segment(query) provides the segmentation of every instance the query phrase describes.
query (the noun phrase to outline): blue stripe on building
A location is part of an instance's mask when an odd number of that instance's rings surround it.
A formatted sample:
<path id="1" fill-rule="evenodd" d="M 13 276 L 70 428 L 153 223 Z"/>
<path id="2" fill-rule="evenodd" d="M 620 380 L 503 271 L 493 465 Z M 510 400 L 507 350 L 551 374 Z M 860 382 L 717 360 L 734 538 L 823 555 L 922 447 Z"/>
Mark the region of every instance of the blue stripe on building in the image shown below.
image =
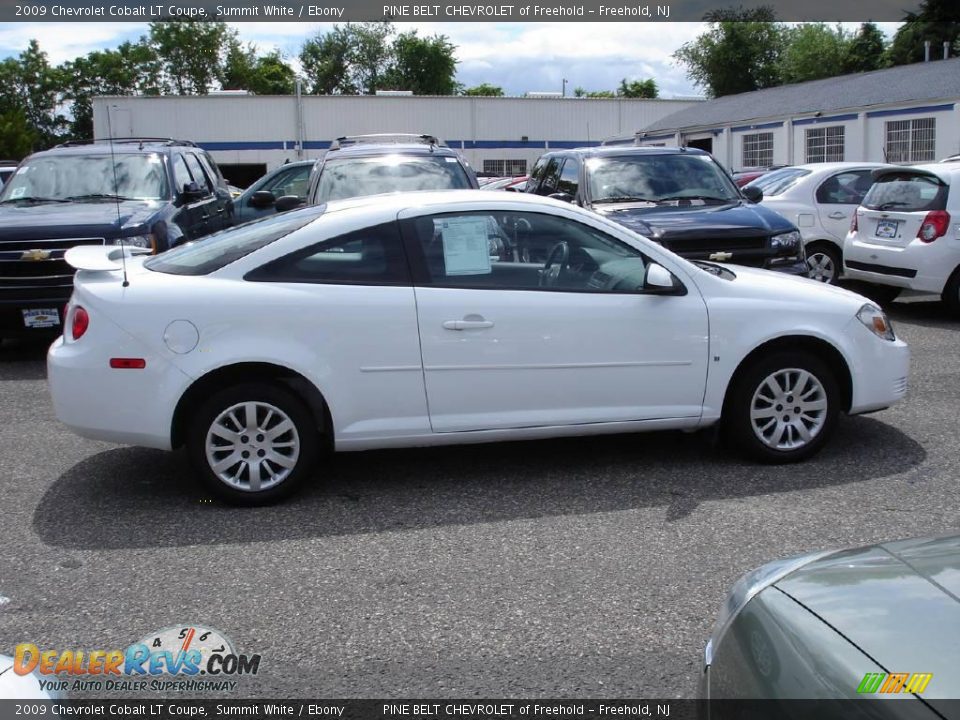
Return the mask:
<path id="1" fill-rule="evenodd" d="M 866 113 L 867 117 L 881 117 L 910 114 L 952 111 L 955 107 L 953 103 L 946 104 L 905 108 L 890 110 L 872 111 Z"/>

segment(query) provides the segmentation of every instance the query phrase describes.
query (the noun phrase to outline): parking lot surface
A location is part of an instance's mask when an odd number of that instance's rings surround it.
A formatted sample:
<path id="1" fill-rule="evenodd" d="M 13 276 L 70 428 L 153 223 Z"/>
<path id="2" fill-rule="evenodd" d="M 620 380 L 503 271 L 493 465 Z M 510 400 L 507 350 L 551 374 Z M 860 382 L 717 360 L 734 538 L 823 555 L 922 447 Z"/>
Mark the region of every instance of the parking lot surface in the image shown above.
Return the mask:
<path id="1" fill-rule="evenodd" d="M 0 653 L 27 641 L 45 649 L 121 649 L 158 629 L 198 623 L 222 631 L 240 652 L 262 654 L 259 674 L 240 679 L 237 697 L 692 697 L 706 640 L 725 593 L 740 574 L 769 560 L 806 551 L 958 530 L 960 327 L 935 302 L 895 303 L 890 310 L 896 329 L 912 346 L 911 390 L 902 404 L 872 416 L 842 419 L 832 443 L 812 461 L 782 468 L 749 464 L 727 455 L 710 434 L 661 433 L 463 447 L 342 454 L 326 463 L 326 477 L 281 506 L 244 510 L 220 505 L 192 483 L 184 454 L 102 444 L 75 437 L 57 423 L 47 394 L 43 346 L 5 343 L 0 352 Z"/>

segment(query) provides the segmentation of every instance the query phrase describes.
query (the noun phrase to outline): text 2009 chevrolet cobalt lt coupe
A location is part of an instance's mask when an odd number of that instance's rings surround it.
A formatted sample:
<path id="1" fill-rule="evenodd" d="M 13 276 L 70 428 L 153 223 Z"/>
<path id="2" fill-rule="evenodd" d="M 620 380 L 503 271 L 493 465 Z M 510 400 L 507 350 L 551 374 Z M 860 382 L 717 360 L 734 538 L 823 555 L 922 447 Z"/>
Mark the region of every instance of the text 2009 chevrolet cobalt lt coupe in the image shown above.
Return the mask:
<path id="1" fill-rule="evenodd" d="M 726 436 L 739 450 L 769 463 L 806 459 L 824 445 L 840 412 L 862 413 L 887 407 L 905 394 L 910 354 L 880 309 L 857 294 L 758 269 L 688 262 L 616 223 L 566 203 L 528 196 L 455 191 L 372 197 L 331 203 L 257 221 L 147 259 L 127 256 L 125 276 L 120 248 L 76 248 L 67 257 L 78 271 L 63 336 L 51 347 L 48 360 L 51 391 L 59 418 L 82 436 L 165 449 L 185 445 L 200 476 L 218 495 L 235 502 L 253 504 L 282 497 L 313 472 L 323 449 L 352 450 L 710 426 L 722 421 Z"/>

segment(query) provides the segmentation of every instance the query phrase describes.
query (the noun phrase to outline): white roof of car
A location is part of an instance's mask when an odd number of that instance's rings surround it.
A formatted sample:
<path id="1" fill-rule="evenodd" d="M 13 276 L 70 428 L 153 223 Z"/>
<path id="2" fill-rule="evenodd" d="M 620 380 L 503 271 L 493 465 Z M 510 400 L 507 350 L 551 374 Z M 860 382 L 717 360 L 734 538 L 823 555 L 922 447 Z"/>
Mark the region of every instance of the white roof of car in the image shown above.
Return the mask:
<path id="1" fill-rule="evenodd" d="M 792 166 L 793 167 L 810 171 L 827 173 L 837 171 L 859 168 L 877 168 L 889 166 L 887 163 L 869 162 L 840 161 L 836 162 L 811 163 Z"/>
<path id="2" fill-rule="evenodd" d="M 399 211 L 406 208 L 440 205 L 476 203 L 491 206 L 510 204 L 560 208 L 571 208 L 570 204 L 536 195 L 521 193 L 492 193 L 488 191 L 470 189 L 462 190 L 425 191 L 383 194 L 332 201 L 327 204 L 327 212 L 332 212 L 373 206 L 380 210 L 391 208 Z"/>

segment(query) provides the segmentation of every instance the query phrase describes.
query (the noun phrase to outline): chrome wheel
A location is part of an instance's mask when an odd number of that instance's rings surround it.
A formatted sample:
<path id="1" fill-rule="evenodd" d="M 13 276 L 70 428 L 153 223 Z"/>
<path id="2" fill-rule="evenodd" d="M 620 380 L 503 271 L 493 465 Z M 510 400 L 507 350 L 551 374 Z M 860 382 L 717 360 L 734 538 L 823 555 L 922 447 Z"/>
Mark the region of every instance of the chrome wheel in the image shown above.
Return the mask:
<path id="1" fill-rule="evenodd" d="M 206 435 L 205 446 L 206 461 L 213 474 L 229 487 L 246 492 L 260 492 L 276 486 L 285 481 L 296 466 L 300 453 L 300 438 L 295 424 L 287 414 L 274 405 L 260 401 L 249 401 L 233 405 L 219 414 L 210 425 Z"/>
<path id="2" fill-rule="evenodd" d="M 837 268 L 834 258 L 822 251 L 815 251 L 807 257 L 807 263 L 809 268 L 808 277 L 817 281 L 827 283 L 833 283 L 837 276 Z"/>
<path id="3" fill-rule="evenodd" d="M 794 450 L 809 444 L 821 431 L 827 419 L 828 405 L 827 395 L 823 385 L 818 378 L 807 370 L 795 368 L 788 368 L 774 371 L 760 383 L 753 395 L 750 406 L 750 421 L 754 434 L 767 447 L 782 451 Z"/>

